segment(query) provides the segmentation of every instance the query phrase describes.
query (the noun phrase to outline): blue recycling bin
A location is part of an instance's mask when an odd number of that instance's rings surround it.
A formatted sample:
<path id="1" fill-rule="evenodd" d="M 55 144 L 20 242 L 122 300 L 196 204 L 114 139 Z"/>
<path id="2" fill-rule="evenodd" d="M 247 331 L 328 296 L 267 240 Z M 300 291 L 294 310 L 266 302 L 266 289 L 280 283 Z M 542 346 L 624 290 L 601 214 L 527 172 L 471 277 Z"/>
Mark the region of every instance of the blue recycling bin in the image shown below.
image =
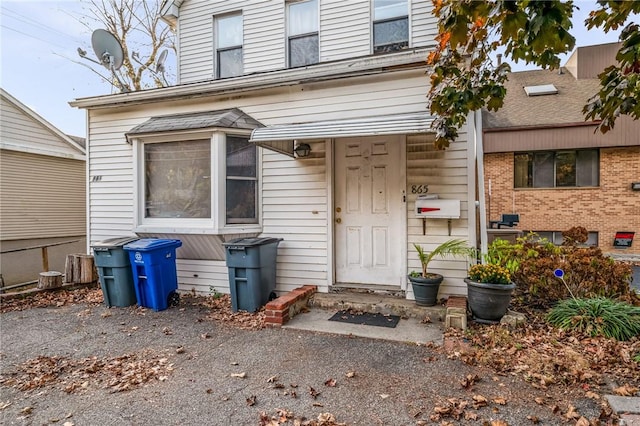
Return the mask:
<path id="1" fill-rule="evenodd" d="M 228 269 L 232 306 L 233 313 L 239 310 L 254 312 L 275 296 L 277 247 L 282 238 L 258 237 L 236 239 L 223 244 L 226 249 L 226 261 Z"/>
<path id="2" fill-rule="evenodd" d="M 92 245 L 93 252 L 105 303 L 107 307 L 124 307 L 135 305 L 137 301 L 131 265 L 128 254 L 123 248 L 125 245 L 138 240 L 138 237 L 116 237 L 99 242 Z"/>
<path id="3" fill-rule="evenodd" d="M 176 263 L 176 249 L 182 245 L 181 240 L 169 239 L 155 239 L 145 238 L 125 245 L 124 249 L 128 252 L 133 274 L 134 284 L 138 305 L 158 311 L 164 310 L 179 303 Z"/>

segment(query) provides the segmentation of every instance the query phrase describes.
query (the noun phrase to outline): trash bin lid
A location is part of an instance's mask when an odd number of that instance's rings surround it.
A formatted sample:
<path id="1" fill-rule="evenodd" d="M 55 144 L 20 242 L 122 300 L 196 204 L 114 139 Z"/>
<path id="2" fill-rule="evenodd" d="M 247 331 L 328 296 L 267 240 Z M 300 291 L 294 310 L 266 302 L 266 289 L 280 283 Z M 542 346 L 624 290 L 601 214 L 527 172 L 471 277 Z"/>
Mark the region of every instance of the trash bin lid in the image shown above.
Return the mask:
<path id="1" fill-rule="evenodd" d="M 117 237 L 104 240 L 93 244 L 92 247 L 95 250 L 107 250 L 111 249 L 120 248 L 127 244 L 135 241 L 139 239 L 138 237 L 132 237 Z"/>
<path id="2" fill-rule="evenodd" d="M 227 247 L 249 247 L 269 244 L 282 241 L 282 238 L 264 237 L 248 237 L 246 238 L 242 238 L 231 240 L 222 244 Z"/>
<path id="3" fill-rule="evenodd" d="M 148 238 L 144 239 L 140 239 L 134 242 L 125 245 L 124 248 L 125 250 L 136 251 L 150 251 L 165 247 L 178 247 L 182 246 L 181 240 L 175 239 L 163 239 Z"/>

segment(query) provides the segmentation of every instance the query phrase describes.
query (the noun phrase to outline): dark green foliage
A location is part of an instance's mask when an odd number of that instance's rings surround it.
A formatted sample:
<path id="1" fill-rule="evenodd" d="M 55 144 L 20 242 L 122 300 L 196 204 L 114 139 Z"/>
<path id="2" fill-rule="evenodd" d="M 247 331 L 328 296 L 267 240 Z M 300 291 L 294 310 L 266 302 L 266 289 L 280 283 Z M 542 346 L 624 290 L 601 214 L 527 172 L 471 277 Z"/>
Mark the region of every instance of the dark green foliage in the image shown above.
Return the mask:
<path id="1" fill-rule="evenodd" d="M 628 340 L 640 334 L 640 307 L 633 306 L 627 303 L 614 301 L 606 298 L 576 299 L 571 298 L 558 303 L 550 312 L 547 317 L 549 323 L 562 329 L 578 331 L 593 337 L 602 336 L 619 340 Z"/>

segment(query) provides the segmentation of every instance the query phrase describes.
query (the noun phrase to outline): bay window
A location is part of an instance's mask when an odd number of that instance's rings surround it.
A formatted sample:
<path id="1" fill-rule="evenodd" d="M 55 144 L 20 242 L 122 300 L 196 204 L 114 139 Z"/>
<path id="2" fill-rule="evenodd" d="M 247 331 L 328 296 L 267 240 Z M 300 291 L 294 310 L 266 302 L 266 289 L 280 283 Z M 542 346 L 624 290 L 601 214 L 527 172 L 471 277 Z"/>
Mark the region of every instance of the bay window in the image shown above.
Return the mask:
<path id="1" fill-rule="evenodd" d="M 257 147 L 249 141 L 249 135 L 215 131 L 186 133 L 181 135 L 165 134 L 161 136 L 149 136 L 136 139 L 138 172 L 137 183 L 137 231 L 174 232 L 213 234 L 236 233 L 245 230 L 254 231 L 259 227 L 258 214 L 258 164 Z"/>

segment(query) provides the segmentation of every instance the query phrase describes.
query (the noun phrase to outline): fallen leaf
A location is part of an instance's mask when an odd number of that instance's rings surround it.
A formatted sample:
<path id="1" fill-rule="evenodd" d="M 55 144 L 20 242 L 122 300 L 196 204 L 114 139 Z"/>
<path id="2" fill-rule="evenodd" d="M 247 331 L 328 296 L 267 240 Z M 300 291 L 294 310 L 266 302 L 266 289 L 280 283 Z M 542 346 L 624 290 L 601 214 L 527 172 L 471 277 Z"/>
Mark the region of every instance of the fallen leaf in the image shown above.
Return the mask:
<path id="1" fill-rule="evenodd" d="M 212 394 L 213 392 L 214 391 L 210 388 L 208 388 L 205 392 L 208 394 Z"/>
<path id="2" fill-rule="evenodd" d="M 633 396 L 638 392 L 638 388 L 626 384 L 624 385 L 614 389 L 614 393 L 621 396 Z"/>
<path id="3" fill-rule="evenodd" d="M 388 394 L 380 394 L 380 396 L 382 399 L 386 399 L 389 398 L 390 395 Z"/>
<path id="4" fill-rule="evenodd" d="M 316 399 L 319 394 L 320 396 L 320 392 L 317 392 L 313 387 L 309 386 L 309 393 L 313 399 Z"/>
<path id="5" fill-rule="evenodd" d="M 590 422 L 584 417 L 580 417 L 576 423 L 575 422 L 575 426 L 590 426 Z"/>
<path id="6" fill-rule="evenodd" d="M 312 404 L 312 406 L 317 407 L 321 407 L 325 406 L 321 403 L 315 402 Z"/>
<path id="7" fill-rule="evenodd" d="M 526 417 L 528 419 L 535 424 L 537 424 L 541 422 L 537 416 L 532 416 L 530 415 Z"/>
<path id="8" fill-rule="evenodd" d="M 326 380 L 324 384 L 329 387 L 335 387 L 337 383 L 335 379 L 331 378 L 327 380 Z"/>
<path id="9" fill-rule="evenodd" d="M 346 374 L 347 379 L 348 378 L 352 378 L 356 376 L 356 373 L 352 371 L 348 372 Z"/>
<path id="10" fill-rule="evenodd" d="M 240 373 L 233 373 L 229 376 L 231 377 L 238 378 L 244 378 L 246 377 L 246 373 L 244 372 Z"/>
<path id="11" fill-rule="evenodd" d="M 248 406 L 252 406 L 255 405 L 256 401 L 256 397 L 254 394 L 246 399 L 246 402 Z"/>
<path id="12" fill-rule="evenodd" d="M 185 352 L 185 350 L 183 346 L 180 346 L 176 348 L 176 352 L 177 354 L 181 354 Z"/>
<path id="13" fill-rule="evenodd" d="M 273 376 L 267 379 L 267 383 L 273 383 L 277 381 L 278 380 L 277 376 Z"/>
<path id="14" fill-rule="evenodd" d="M 171 335 L 173 334 L 172 330 L 168 327 L 164 327 L 162 330 L 162 332 L 166 335 Z"/>
<path id="15" fill-rule="evenodd" d="M 585 393 L 585 396 L 588 398 L 596 400 L 600 399 L 600 397 L 597 393 L 590 391 L 589 391 Z"/>
<path id="16" fill-rule="evenodd" d="M 543 397 L 537 397 L 533 400 L 539 405 L 543 405 L 544 403 L 545 402 Z"/>
<path id="17" fill-rule="evenodd" d="M 565 415 L 566 418 L 570 420 L 573 419 L 577 419 L 581 417 L 577 412 L 575 407 L 571 405 L 569 405 L 567 412 Z"/>
<path id="18" fill-rule="evenodd" d="M 501 397 L 497 397 L 492 400 L 492 402 L 501 405 L 506 405 L 507 402 L 505 398 Z"/>

